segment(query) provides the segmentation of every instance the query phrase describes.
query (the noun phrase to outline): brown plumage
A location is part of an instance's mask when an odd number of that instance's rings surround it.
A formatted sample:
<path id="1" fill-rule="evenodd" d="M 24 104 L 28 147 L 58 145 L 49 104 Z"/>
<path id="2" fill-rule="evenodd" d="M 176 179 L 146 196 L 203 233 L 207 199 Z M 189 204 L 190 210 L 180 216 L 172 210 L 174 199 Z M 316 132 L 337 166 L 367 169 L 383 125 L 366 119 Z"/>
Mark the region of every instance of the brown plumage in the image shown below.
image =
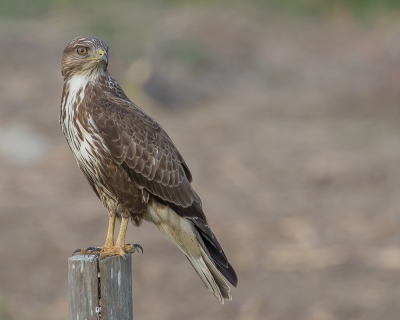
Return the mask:
<path id="1" fill-rule="evenodd" d="M 64 85 L 61 106 L 60 123 L 64 134 L 81 170 L 86 177 L 94 191 L 110 214 L 109 226 L 105 245 L 99 249 L 101 258 L 118 254 L 122 256 L 127 252 L 134 252 L 137 245 L 125 245 L 125 234 L 128 220 L 132 220 L 138 227 L 143 220 L 154 223 L 163 234 L 177 245 L 180 250 L 185 254 L 208 289 L 223 303 L 224 299 L 232 299 L 227 281 L 236 287 L 238 278 L 209 226 L 202 209 L 201 201 L 191 185 L 192 177 L 188 167 L 176 147 L 161 126 L 141 109 L 130 101 L 116 81 L 107 71 L 108 58 L 107 54 L 108 46 L 100 39 L 77 37 L 64 50 L 62 58 L 62 73 L 64 77 Z M 116 242 L 114 244 L 114 225 L 117 217 L 122 219 L 120 231 Z"/>

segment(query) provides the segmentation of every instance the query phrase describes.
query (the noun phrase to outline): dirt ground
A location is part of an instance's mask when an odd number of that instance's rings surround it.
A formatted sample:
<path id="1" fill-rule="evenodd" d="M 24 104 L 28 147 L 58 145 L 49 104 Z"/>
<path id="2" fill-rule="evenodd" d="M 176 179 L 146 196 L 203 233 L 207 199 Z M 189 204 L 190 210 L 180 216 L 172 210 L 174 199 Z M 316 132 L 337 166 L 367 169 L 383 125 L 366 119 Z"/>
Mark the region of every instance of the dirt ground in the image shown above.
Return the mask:
<path id="1" fill-rule="evenodd" d="M 141 243 L 146 253 L 133 255 L 133 298 L 135 319 L 230 319 L 247 320 L 266 319 L 319 320 L 352 319 L 357 320 L 398 319 L 400 292 L 400 116 L 400 20 L 384 16 L 372 24 L 363 24 L 344 12 L 338 12 L 325 19 L 283 16 L 245 8 L 231 9 L 225 8 L 211 9 L 186 6 L 170 9 L 136 5 L 130 20 L 124 19 L 127 7 L 109 7 L 102 10 L 120 18 L 110 29 L 101 28 L 105 14 L 92 21 L 81 19 L 87 11 L 74 15 L 75 23 L 70 25 L 73 9 L 56 10 L 40 19 L 0 20 L 0 320 L 67 319 L 67 260 L 73 249 L 103 244 L 107 226 L 107 214 L 79 171 L 57 123 L 63 81 L 60 72 L 61 51 L 72 38 L 79 35 L 99 36 L 110 45 L 109 69 L 133 100 L 160 123 L 169 134 L 183 155 L 194 177 L 194 186 L 201 198 L 210 224 L 239 276 L 238 288 L 233 290 L 233 301 L 222 305 L 207 291 L 184 256 L 150 224 L 128 228 L 127 243 Z"/>

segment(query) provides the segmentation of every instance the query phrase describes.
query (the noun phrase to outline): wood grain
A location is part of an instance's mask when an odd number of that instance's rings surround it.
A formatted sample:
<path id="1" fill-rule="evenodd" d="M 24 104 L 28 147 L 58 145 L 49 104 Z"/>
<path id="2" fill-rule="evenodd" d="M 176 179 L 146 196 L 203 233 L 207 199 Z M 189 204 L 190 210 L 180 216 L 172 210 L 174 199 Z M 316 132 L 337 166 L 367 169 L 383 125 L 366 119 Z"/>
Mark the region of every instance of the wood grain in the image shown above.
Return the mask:
<path id="1" fill-rule="evenodd" d="M 133 320 L 132 299 L 132 271 L 131 254 L 126 254 L 124 259 L 119 256 L 115 256 L 104 259 L 100 261 L 100 281 L 102 316 L 102 320 L 106 319 Z"/>
<path id="2" fill-rule="evenodd" d="M 132 273 L 131 254 L 127 254 L 124 259 L 119 256 L 115 256 L 104 259 L 99 262 L 91 256 L 73 256 L 68 259 L 68 279 L 69 313 L 69 320 L 97 320 L 99 315 L 96 311 L 96 307 L 101 307 L 100 311 L 102 320 L 133 320 L 132 299 Z"/>
<path id="3" fill-rule="evenodd" d="M 92 259 L 92 257 L 78 255 L 68 258 L 68 287 L 69 309 L 69 320 L 76 320 L 87 319 L 93 320 L 97 319 L 96 308 L 98 305 L 98 276 L 97 261 Z"/>

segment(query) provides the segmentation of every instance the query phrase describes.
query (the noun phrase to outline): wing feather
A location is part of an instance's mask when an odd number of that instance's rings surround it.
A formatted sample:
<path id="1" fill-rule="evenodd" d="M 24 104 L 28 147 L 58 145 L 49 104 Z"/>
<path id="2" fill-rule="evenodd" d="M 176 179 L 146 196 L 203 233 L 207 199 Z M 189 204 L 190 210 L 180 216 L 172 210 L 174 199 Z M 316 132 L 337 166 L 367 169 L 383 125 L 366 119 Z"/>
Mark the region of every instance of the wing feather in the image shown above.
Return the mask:
<path id="1" fill-rule="evenodd" d="M 99 99 L 92 113 L 92 121 L 97 134 L 101 137 L 104 147 L 110 154 L 113 160 L 124 168 L 134 183 L 139 187 L 145 189 L 156 197 L 184 208 L 189 207 L 195 202 L 201 203 L 199 198 L 191 186 L 191 173 L 179 152 L 169 137 L 157 122 L 130 101 L 113 97 Z M 206 218 L 201 213 L 200 218 Z"/>
<path id="2" fill-rule="evenodd" d="M 136 186 L 145 189 L 161 203 L 170 206 L 178 215 L 192 220 L 204 244 L 204 248 L 208 251 L 217 267 L 232 283 L 236 282 L 234 274 L 218 241 L 209 227 L 202 209 L 201 200 L 191 186 L 192 176 L 181 155 L 169 137 L 157 122 L 128 100 L 110 98 L 100 100 L 92 113 L 94 126 L 104 145 L 104 149 L 108 151 L 114 161 L 122 166 Z"/>
<path id="3" fill-rule="evenodd" d="M 156 122 L 130 101 L 122 100 L 114 101 L 110 100 L 103 100 L 93 113 L 93 121 L 107 149 L 111 154 L 112 158 L 124 168 L 133 182 L 139 187 L 144 188 L 161 203 L 167 205 L 176 212 L 179 216 L 187 218 L 193 221 L 199 240 L 217 268 L 234 286 L 237 282 L 236 274 L 229 263 L 221 246 L 208 225 L 202 208 L 201 201 L 191 185 L 191 174 L 184 160 L 166 133 Z M 102 121 L 105 117 L 108 121 Z"/>

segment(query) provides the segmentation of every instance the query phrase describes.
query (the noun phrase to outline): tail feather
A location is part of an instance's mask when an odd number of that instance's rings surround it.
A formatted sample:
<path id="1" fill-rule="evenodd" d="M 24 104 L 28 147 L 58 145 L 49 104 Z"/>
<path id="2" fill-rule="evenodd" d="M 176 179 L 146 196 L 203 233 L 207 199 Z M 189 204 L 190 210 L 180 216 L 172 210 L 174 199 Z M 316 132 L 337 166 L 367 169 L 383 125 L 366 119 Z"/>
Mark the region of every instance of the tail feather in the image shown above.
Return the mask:
<path id="1" fill-rule="evenodd" d="M 233 268 L 229 263 L 227 258 L 224 252 L 217 239 L 207 224 L 205 224 L 201 219 L 195 219 L 197 220 L 192 220 L 195 226 L 195 234 L 201 246 L 211 260 L 223 276 L 235 287 L 237 286 L 237 276 Z"/>
<path id="2" fill-rule="evenodd" d="M 227 300 L 232 300 L 232 296 L 230 290 L 230 288 L 224 277 L 218 269 L 213 263 L 209 257 L 205 254 L 203 250 L 202 249 L 202 253 L 204 261 L 209 270 L 212 275 L 214 280 L 218 286 L 218 287 L 223 298 Z M 223 299 L 221 302 L 223 303 Z"/>
<path id="3" fill-rule="evenodd" d="M 235 285 L 237 281 L 236 275 L 233 269 L 227 261 L 223 251 L 217 255 L 219 257 L 224 256 L 225 258 L 221 264 L 218 259 L 213 259 L 213 250 L 208 249 L 199 233 L 190 219 L 180 217 L 170 208 L 155 202 L 149 208 L 148 212 L 144 218 L 148 221 L 154 223 L 160 231 L 178 247 L 185 255 L 209 291 L 211 291 L 218 300 L 223 304 L 225 299 L 230 301 L 232 298 L 227 280 Z"/>
<path id="4" fill-rule="evenodd" d="M 195 259 L 187 256 L 188 259 L 199 276 L 209 291 L 213 293 L 216 298 L 224 305 L 224 299 L 231 300 L 232 298 L 229 287 L 223 277 L 203 251 L 204 255 L 202 255 L 199 259 Z"/>

